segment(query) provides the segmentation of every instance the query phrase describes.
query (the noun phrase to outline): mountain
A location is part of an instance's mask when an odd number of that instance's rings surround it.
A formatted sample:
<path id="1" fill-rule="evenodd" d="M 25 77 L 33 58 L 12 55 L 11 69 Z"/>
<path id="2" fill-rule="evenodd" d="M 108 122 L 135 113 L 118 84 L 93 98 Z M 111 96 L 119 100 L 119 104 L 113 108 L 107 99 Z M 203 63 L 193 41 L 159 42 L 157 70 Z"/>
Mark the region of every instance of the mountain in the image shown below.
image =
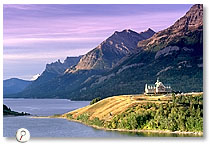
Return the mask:
<path id="1" fill-rule="evenodd" d="M 43 80 L 47 79 L 48 80 L 55 77 L 63 74 L 66 70 L 67 69 L 72 67 L 76 65 L 77 65 L 77 64 L 81 58 L 83 56 L 80 56 L 76 57 L 67 57 L 64 61 L 63 63 L 59 60 L 50 64 L 47 64 L 45 69 L 44 71 L 39 78 L 39 80 Z"/>
<path id="2" fill-rule="evenodd" d="M 64 60 L 63 64 L 60 60 L 57 61 L 46 65 L 46 67 L 44 71 L 39 78 L 35 81 L 34 82 L 32 85 L 36 85 L 35 86 L 43 83 L 44 82 L 49 81 L 61 75 L 65 72 L 65 70 L 74 66 L 77 64 L 82 56 L 77 56 L 79 57 L 68 57 Z"/>
<path id="3" fill-rule="evenodd" d="M 90 99 L 95 97 L 99 97 L 103 98 L 109 96 L 125 94 L 136 94 L 144 92 L 144 85 L 147 83 L 155 83 L 158 76 L 163 83 L 169 83 L 175 91 L 189 92 L 194 91 L 203 91 L 203 20 L 203 5 L 193 5 L 191 9 L 181 18 L 168 28 L 158 32 L 148 39 L 138 42 L 137 51 L 123 59 L 123 61 L 110 71 L 102 76 L 96 76 L 91 78 L 83 84 L 83 87 L 77 92 L 72 93 L 75 98 L 73 99 L 82 98 L 86 98 Z"/>
<path id="4" fill-rule="evenodd" d="M 44 88 L 49 85 L 49 86 L 51 85 L 51 81 L 55 80 L 58 77 L 64 74 L 65 70 L 74 66 L 77 64 L 82 56 L 77 56 L 79 57 L 68 57 L 64 60 L 63 64 L 60 60 L 57 61 L 46 65 L 46 67 L 42 74 L 34 81 L 29 85 L 24 89 L 26 90 L 21 90 L 25 93 L 19 93 L 16 95 L 8 95 L 5 97 L 19 97 L 17 96 L 25 97 L 27 96 L 32 97 L 31 93 L 32 95 L 33 91 L 34 93 L 33 97 L 36 97 L 38 92 L 41 92 L 44 96 L 45 92 L 46 91 L 53 91 L 51 90 L 45 90 L 44 89 Z M 43 91 L 44 92 L 40 91 L 43 90 L 45 91 Z M 34 92 L 35 91 L 37 91 L 37 93 Z M 38 95 L 40 95 L 42 96 L 41 94 Z M 46 84 L 46 86 L 44 85 Z"/>
<path id="5" fill-rule="evenodd" d="M 113 69 L 106 73 L 102 75 L 98 76 L 93 76 L 89 78 L 83 83 L 78 91 L 72 92 L 70 96 L 73 96 L 73 99 L 89 99 L 97 97 L 103 98 L 109 96 L 125 94 L 136 94 L 144 92 L 144 85 L 147 83 L 155 83 L 158 76 L 163 83 L 169 83 L 175 91 L 189 92 L 194 91 L 203 91 L 203 20 L 202 22 L 203 14 L 203 5 L 194 5 L 183 17 L 176 21 L 173 25 L 168 28 L 158 32 L 148 39 L 138 42 L 137 50 L 133 53 L 127 56 L 117 65 Z"/>
<path id="6" fill-rule="evenodd" d="M 13 94 L 23 91 L 26 87 L 32 83 L 31 81 L 28 81 L 16 78 L 13 78 L 5 80 L 3 82 L 3 93 L 4 95 Z"/>
<path id="7" fill-rule="evenodd" d="M 138 42 L 138 46 L 139 48 L 148 49 L 156 51 L 161 49 L 167 46 L 177 45 L 181 45 L 191 47 L 195 45 L 193 44 L 201 44 L 203 40 L 202 36 L 203 28 L 203 6 L 201 5 L 193 5 L 187 13 L 181 18 L 168 28 L 157 33 L 150 38 L 146 40 Z M 200 42 L 197 41 L 201 40 L 200 41 Z"/>
<path id="8" fill-rule="evenodd" d="M 116 32 L 104 41 L 94 49 L 89 52 L 85 55 L 77 59 L 77 61 L 73 61 L 68 58 L 62 64 L 59 60 L 53 63 L 47 65 L 45 70 L 37 80 L 36 80 L 22 92 L 15 96 L 29 97 L 36 98 L 67 98 L 73 92 L 79 91 L 83 83 L 92 77 L 99 76 L 104 73 L 110 70 L 124 57 L 132 53 L 135 49 L 139 41 L 146 39 L 150 37 L 155 33 L 152 29 L 148 29 L 148 30 L 141 33 L 138 33 L 128 29 L 129 30 L 124 30 L 120 32 Z M 70 62 L 75 62 L 71 65 Z M 9 97 L 15 97 L 14 95 Z"/>
<path id="9" fill-rule="evenodd" d="M 76 65 L 67 68 L 66 70 L 59 67 L 61 63 L 59 61 L 52 65 L 57 67 L 53 67 L 53 72 L 50 68 L 50 73 L 44 74 L 49 69 L 46 69 L 40 77 L 22 92 L 16 95 L 17 96 L 37 98 L 67 98 L 73 100 L 90 100 L 97 97 L 105 98 L 109 96 L 128 94 L 138 94 L 144 92 L 144 87 L 146 83 L 155 83 L 157 76 L 164 83 L 171 84 L 172 89 L 176 91 L 186 92 L 199 91 L 203 91 L 203 5 L 193 5 L 188 12 L 171 26 L 154 34 L 154 32 L 150 29 L 142 33 L 138 33 L 131 30 L 124 30 L 120 32 L 116 32 L 91 51 L 82 57 Z M 50 79 L 41 80 L 45 75 L 44 79 L 50 77 Z M 57 74 L 52 77 L 50 75 L 52 74 Z"/>
<path id="10" fill-rule="evenodd" d="M 59 60 L 50 64 L 47 64 L 46 67 L 45 72 L 57 74 L 63 74 L 67 68 L 69 68 L 77 64 L 81 58 L 83 56 L 78 56 L 80 57 L 67 57 L 64 61 L 64 63 L 60 63 L 62 62 Z"/>
<path id="11" fill-rule="evenodd" d="M 76 66 L 76 70 L 88 70 L 92 69 L 107 70 L 112 69 L 118 61 L 127 55 L 135 51 L 136 46 L 139 41 L 149 38 L 155 34 L 155 33 L 152 29 L 148 29 L 148 30 L 144 32 L 138 33 L 129 29 L 127 29 L 120 32 L 117 31 L 112 35 L 104 41 L 94 49 L 82 57 L 79 62 Z"/>

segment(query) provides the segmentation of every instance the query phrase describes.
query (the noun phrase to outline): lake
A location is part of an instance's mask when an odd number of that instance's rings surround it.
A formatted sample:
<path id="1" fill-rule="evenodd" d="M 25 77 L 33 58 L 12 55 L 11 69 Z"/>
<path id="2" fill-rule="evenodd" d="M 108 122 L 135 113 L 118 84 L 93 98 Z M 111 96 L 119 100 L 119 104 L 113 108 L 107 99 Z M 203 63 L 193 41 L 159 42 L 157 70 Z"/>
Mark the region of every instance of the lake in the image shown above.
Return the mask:
<path id="1" fill-rule="evenodd" d="M 148 133 L 150 134 L 142 133 L 131 133 L 127 132 L 109 131 L 100 130 L 84 125 L 80 123 L 69 121 L 65 119 L 51 118 L 32 118 L 29 116 L 11 116 L 5 117 L 4 115 L 3 120 L 3 137 L 15 137 L 16 131 L 20 128 L 25 128 L 29 130 L 32 137 L 83 137 L 100 138 L 104 137 L 108 138 L 131 137 L 156 136 L 178 136 L 174 134 L 172 135 L 166 134 Z M 85 106 L 89 104 L 89 101 L 70 101 L 66 99 L 4 99 L 3 101 L 5 105 L 6 105 L 13 110 L 19 112 L 27 112 L 33 115 L 42 116 L 47 116 L 57 114 L 62 114 Z"/>
<path id="2" fill-rule="evenodd" d="M 93 128 L 76 122 L 69 121 L 65 119 L 55 119 L 57 118 L 47 119 L 49 118 L 43 119 L 32 118 L 29 116 L 15 116 L 17 117 L 11 116 L 13 117 L 3 117 L 3 133 L 4 137 L 15 137 L 17 129 L 21 128 L 25 128 L 29 130 L 32 137 L 118 137 L 129 136 L 127 135 L 116 132 L 99 130 Z M 41 116 L 45 116 L 57 114 L 62 114 L 85 106 L 89 104 L 89 101 L 71 101 L 64 99 L 4 99 L 4 104 L 11 108 L 12 110 L 20 112 L 27 112 L 33 115 Z"/>

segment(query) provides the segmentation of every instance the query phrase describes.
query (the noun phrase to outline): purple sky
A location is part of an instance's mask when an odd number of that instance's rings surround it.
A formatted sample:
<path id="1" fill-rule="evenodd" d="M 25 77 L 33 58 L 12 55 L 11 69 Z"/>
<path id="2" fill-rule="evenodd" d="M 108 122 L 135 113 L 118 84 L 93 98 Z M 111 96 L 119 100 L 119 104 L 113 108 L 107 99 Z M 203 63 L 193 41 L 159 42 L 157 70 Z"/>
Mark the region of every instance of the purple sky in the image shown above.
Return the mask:
<path id="1" fill-rule="evenodd" d="M 166 28 L 172 24 L 186 13 L 192 5 L 159 5 L 94 5 L 49 5 L 45 4 L 39 5 L 22 5 L 24 4 L 12 5 L 4 4 L 3 8 L 4 22 L 3 20 L 4 32 L 4 79 L 15 77 L 26 79 L 31 79 L 34 74 L 41 73 L 45 68 L 46 63 L 50 63 L 59 59 L 63 60 L 68 56 L 76 56 L 84 54 L 91 50 L 116 31 L 120 31 L 124 29 L 131 29 L 137 32 L 143 31 L 151 27 L 156 32 Z"/>

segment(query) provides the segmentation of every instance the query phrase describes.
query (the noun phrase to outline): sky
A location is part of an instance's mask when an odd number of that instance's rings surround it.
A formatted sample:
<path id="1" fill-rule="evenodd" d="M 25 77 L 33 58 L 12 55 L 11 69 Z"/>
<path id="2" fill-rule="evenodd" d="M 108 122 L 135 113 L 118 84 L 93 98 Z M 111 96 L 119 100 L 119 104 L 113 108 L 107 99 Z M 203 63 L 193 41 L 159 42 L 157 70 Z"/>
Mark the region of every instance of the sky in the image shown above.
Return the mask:
<path id="1" fill-rule="evenodd" d="M 137 32 L 141 32 L 150 28 L 157 32 L 168 27 L 185 14 L 189 10 L 192 5 L 188 4 L 176 5 L 175 4 L 167 5 L 157 4 L 159 5 L 145 5 L 141 4 L 131 5 L 94 5 L 88 4 L 84 5 L 68 4 L 3 4 L 3 63 L 4 79 L 15 78 L 30 80 L 35 78 L 44 71 L 46 64 L 53 62 L 59 59 L 63 61 L 68 56 L 77 56 L 82 55 L 93 49 L 116 31 L 121 31 L 125 29 L 131 29 Z"/>

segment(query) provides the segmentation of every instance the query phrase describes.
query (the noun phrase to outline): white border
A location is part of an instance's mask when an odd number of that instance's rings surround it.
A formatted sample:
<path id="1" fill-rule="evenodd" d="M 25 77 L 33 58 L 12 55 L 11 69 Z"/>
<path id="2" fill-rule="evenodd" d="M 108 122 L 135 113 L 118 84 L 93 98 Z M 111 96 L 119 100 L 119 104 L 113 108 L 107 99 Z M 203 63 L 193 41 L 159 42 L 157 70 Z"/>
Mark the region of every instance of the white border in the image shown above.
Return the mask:
<path id="1" fill-rule="evenodd" d="M 209 56 L 210 48 L 208 48 L 209 44 L 209 38 L 207 38 L 209 33 L 208 29 L 209 23 L 209 5 L 208 1 L 204 0 L 178 0 L 174 1 L 168 0 L 148 0 L 144 1 L 136 0 L 1 0 L 0 11 L 0 21 L 1 19 L 0 27 L 1 31 L 0 38 L 1 45 L 0 60 L 0 76 L 1 80 L 0 82 L 1 96 L 0 101 L 3 105 L 3 12 L 3 4 L 204 4 L 204 98 L 204 115 L 205 113 L 204 120 L 204 137 L 200 138 L 175 138 L 177 137 L 169 138 L 166 137 L 162 138 L 155 137 L 133 138 L 101 139 L 88 138 L 84 139 L 66 138 L 32 138 L 27 144 L 34 145 L 38 143 L 52 144 L 50 145 L 61 144 L 63 145 L 68 144 L 89 144 L 94 145 L 103 144 L 105 145 L 110 144 L 114 144 L 114 143 L 123 145 L 132 144 L 143 144 L 150 143 L 148 144 L 169 145 L 167 144 L 173 145 L 182 144 L 186 145 L 188 144 L 193 145 L 210 143 L 209 134 L 209 117 L 208 113 L 210 109 L 209 100 L 210 99 L 208 86 L 209 78 L 210 70 L 209 72 L 209 67 L 207 68 L 210 64 L 209 60 Z M 10 144 L 14 145 L 15 144 L 20 144 L 13 138 L 3 138 L 3 110 L 0 106 L 0 114 L 1 118 L 0 123 L 0 144 Z"/>

